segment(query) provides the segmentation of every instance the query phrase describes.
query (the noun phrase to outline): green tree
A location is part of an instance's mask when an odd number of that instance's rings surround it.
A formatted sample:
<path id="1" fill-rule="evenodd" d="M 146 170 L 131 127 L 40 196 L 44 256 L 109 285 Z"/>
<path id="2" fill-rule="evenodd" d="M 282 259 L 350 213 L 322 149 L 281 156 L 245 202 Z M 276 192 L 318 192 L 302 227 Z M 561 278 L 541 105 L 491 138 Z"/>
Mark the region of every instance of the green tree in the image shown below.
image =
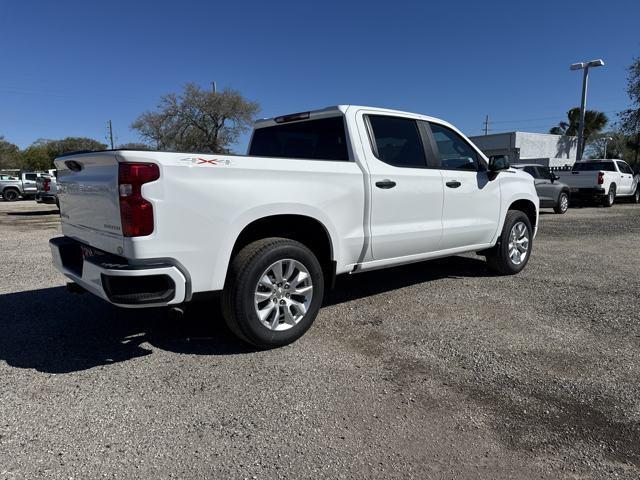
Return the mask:
<path id="1" fill-rule="evenodd" d="M 60 140 L 39 140 L 33 144 L 36 145 L 44 145 L 52 162 L 57 157 L 69 152 L 86 150 L 90 151 L 107 149 L 107 145 L 90 138 L 84 137 L 67 137 Z"/>
<path id="2" fill-rule="evenodd" d="M 625 159 L 629 157 L 627 143 L 629 138 L 624 133 L 619 130 L 613 130 L 593 136 L 588 147 L 588 157 L 592 159 L 599 159 L 603 158 L 616 159 Z"/>
<path id="3" fill-rule="evenodd" d="M 23 168 L 26 170 L 34 170 L 32 171 L 46 170 L 54 168 L 53 161 L 50 157 L 45 145 L 34 143 L 21 152 L 22 162 Z"/>
<path id="4" fill-rule="evenodd" d="M 150 146 L 144 143 L 141 143 L 131 142 L 129 143 L 121 144 L 115 147 L 118 149 L 120 149 L 127 150 L 125 149 L 136 150 L 151 150 Z"/>
<path id="5" fill-rule="evenodd" d="M 259 110 L 259 106 L 256 102 L 248 101 L 237 91 L 226 89 L 219 93 L 204 90 L 191 82 L 185 86 L 181 94 L 170 93 L 162 97 L 156 111 L 142 113 L 131 126 L 145 139 L 160 149 L 222 153 L 228 152 L 231 145 L 236 142 L 239 135 L 249 129 L 255 116 Z"/>
<path id="6" fill-rule="evenodd" d="M 6 141 L 4 136 L 0 136 L 0 169 L 9 169 L 22 168 L 22 161 L 19 150 L 18 146 L 7 141 Z"/>
<path id="7" fill-rule="evenodd" d="M 627 87 L 627 93 L 631 102 L 631 107 L 625 110 L 619 114 L 621 127 L 622 131 L 629 136 L 627 143 L 628 147 L 633 150 L 634 154 L 633 161 L 637 164 L 640 160 L 639 156 L 640 154 L 640 58 L 636 58 L 628 68 Z"/>
<path id="8" fill-rule="evenodd" d="M 591 110 L 587 110 L 585 113 L 584 138 L 584 142 L 585 146 L 589 144 L 590 140 L 594 138 L 603 131 L 608 122 L 608 117 L 602 112 Z M 567 112 L 567 121 L 562 121 L 556 126 L 550 129 L 549 133 L 558 135 L 577 136 L 579 131 L 580 111 L 580 107 L 575 107 Z"/>

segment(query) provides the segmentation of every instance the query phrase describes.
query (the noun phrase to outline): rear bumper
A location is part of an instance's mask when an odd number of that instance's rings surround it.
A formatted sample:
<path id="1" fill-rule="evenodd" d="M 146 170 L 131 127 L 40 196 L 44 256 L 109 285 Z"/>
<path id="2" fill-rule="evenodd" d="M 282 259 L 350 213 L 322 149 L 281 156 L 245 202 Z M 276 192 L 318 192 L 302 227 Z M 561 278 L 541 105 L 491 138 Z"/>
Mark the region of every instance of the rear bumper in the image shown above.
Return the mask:
<path id="1" fill-rule="evenodd" d="M 50 240 L 50 244 L 54 266 L 67 277 L 90 292 L 117 306 L 131 308 L 156 307 L 183 303 L 190 298 L 190 290 L 188 276 L 176 265 L 166 260 L 150 261 L 146 259 L 144 264 L 131 264 L 128 260 L 92 248 L 68 237 L 58 237 Z"/>
<path id="2" fill-rule="evenodd" d="M 35 197 L 36 202 L 41 203 L 52 204 L 56 203 L 56 195 L 54 194 L 43 194 L 37 193 Z"/>
<path id="3" fill-rule="evenodd" d="M 589 198 L 600 197 L 606 195 L 606 190 L 602 187 L 598 187 L 582 188 L 570 187 L 570 193 L 571 197 L 578 198 Z"/>

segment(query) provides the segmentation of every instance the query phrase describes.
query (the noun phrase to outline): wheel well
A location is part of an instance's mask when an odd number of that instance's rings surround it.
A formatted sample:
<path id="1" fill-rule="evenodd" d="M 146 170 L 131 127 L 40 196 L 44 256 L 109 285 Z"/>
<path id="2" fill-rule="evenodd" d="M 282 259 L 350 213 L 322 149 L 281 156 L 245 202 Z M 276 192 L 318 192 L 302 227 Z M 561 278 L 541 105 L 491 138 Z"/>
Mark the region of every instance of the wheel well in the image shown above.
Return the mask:
<path id="1" fill-rule="evenodd" d="M 19 189 L 16 187 L 11 186 L 7 186 L 1 191 L 4 192 L 10 190 L 15 191 L 19 193 Z"/>
<path id="2" fill-rule="evenodd" d="M 533 228 L 535 228 L 537 220 L 536 209 L 534 203 L 528 200 L 517 200 L 510 205 L 509 210 L 518 210 L 524 212 L 527 216 Z"/>
<path id="3" fill-rule="evenodd" d="M 335 263 L 333 259 L 333 250 L 330 237 L 324 225 L 314 218 L 301 215 L 274 215 L 255 220 L 244 228 L 236 240 L 232 251 L 231 259 L 245 246 L 252 242 L 263 238 L 274 237 L 281 237 L 297 241 L 305 245 L 315 254 L 323 269 L 327 280 L 331 284 L 335 275 Z"/>

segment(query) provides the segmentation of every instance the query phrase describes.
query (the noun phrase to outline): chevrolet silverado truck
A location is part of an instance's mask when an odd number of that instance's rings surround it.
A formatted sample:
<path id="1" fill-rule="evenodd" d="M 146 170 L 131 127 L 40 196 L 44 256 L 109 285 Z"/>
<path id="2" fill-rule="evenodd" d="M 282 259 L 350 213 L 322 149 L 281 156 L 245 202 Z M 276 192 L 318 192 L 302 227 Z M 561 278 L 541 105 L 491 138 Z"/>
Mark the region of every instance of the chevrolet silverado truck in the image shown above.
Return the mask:
<path id="1" fill-rule="evenodd" d="M 640 175 L 634 173 L 630 166 L 622 160 L 595 159 L 576 162 L 569 172 L 556 172 L 560 180 L 569 186 L 572 198 L 586 200 L 597 201 L 610 208 L 618 198 L 626 198 L 635 203 L 640 203 L 640 190 L 638 186 Z"/>
<path id="2" fill-rule="evenodd" d="M 52 174 L 46 176 L 38 177 L 36 180 L 36 187 L 37 191 L 35 197 L 36 203 L 54 204 L 58 205 L 57 192 L 57 177 L 56 179 L 57 172 L 53 170 Z"/>
<path id="3" fill-rule="evenodd" d="M 84 289 L 117 306 L 133 308 L 167 306 L 176 308 L 217 291 L 221 296 L 223 315 L 231 330 L 243 340 L 264 349 L 295 341 L 310 327 L 320 309 L 325 288 L 333 286 L 335 275 L 356 273 L 475 251 L 486 257 L 489 267 L 501 274 L 515 274 L 522 270 L 529 260 L 538 223 L 539 200 L 531 176 L 511 168 L 505 156 L 488 160 L 458 129 L 441 120 L 417 114 L 358 106 L 340 106 L 257 121 L 246 156 L 121 150 L 75 154 L 55 159 L 63 236 L 50 240 L 54 265 L 71 280 L 70 290 Z"/>

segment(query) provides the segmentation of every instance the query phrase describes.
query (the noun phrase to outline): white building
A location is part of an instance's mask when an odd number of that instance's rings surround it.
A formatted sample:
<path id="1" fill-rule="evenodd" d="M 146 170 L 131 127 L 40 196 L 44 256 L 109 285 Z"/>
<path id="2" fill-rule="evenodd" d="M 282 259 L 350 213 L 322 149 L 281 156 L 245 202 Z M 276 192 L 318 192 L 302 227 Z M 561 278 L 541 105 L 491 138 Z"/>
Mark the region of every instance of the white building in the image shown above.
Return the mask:
<path id="1" fill-rule="evenodd" d="M 536 163 L 548 166 L 557 166 L 572 165 L 576 161 L 577 143 L 577 137 L 548 134 L 523 132 L 509 132 L 503 133 L 469 137 L 485 155 L 508 155 L 511 164 L 524 163 Z"/>

